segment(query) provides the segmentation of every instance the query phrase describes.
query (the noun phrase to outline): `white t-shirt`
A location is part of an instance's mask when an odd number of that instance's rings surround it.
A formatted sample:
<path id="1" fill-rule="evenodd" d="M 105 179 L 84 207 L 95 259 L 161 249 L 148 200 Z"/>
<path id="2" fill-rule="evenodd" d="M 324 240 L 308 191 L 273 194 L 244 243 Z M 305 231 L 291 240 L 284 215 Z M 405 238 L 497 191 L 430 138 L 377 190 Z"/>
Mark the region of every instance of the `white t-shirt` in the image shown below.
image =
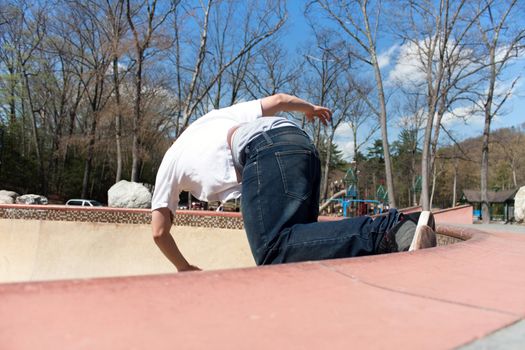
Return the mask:
<path id="1" fill-rule="evenodd" d="M 227 133 L 232 127 L 255 120 L 263 116 L 260 99 L 248 102 L 241 103 L 225 108 L 211 111 L 191 124 L 180 136 L 168 150 L 165 154 L 157 174 L 155 188 L 152 200 L 152 210 L 168 207 L 174 214 L 177 208 L 181 191 L 190 191 L 197 199 L 205 201 L 219 201 L 223 202 L 241 196 L 241 186 L 238 182 L 233 164 L 231 151 L 227 142 Z"/>

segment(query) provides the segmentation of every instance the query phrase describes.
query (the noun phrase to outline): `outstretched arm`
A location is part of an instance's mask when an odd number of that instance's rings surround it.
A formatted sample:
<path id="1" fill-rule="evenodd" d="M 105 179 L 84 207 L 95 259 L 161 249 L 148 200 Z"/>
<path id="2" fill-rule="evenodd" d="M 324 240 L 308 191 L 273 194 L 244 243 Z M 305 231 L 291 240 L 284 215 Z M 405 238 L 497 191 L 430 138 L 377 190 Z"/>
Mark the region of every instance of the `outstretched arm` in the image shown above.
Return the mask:
<path id="1" fill-rule="evenodd" d="M 279 93 L 262 99 L 261 102 L 263 116 L 272 116 L 279 112 L 290 112 L 295 111 L 304 113 L 308 121 L 312 121 L 317 117 L 325 126 L 331 118 L 332 114 L 331 110 L 325 107 L 315 105 L 299 98 L 288 94 Z"/>
<path id="2" fill-rule="evenodd" d="M 170 209 L 166 208 L 160 208 L 152 211 L 152 228 L 154 241 L 162 252 L 176 267 L 179 272 L 184 271 L 200 270 L 200 269 L 188 263 L 178 248 L 170 232 L 172 224 L 172 218 Z"/>

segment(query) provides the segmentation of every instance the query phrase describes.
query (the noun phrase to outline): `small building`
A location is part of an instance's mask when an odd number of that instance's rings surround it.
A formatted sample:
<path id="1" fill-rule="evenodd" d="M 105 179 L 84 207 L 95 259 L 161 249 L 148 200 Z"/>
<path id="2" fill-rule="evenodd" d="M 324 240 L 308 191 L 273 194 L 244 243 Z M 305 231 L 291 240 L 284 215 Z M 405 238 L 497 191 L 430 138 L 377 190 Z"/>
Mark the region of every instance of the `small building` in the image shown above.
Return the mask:
<path id="1" fill-rule="evenodd" d="M 487 195 L 490 206 L 490 212 L 491 220 L 502 220 L 506 222 L 511 221 L 514 217 L 514 201 L 518 188 L 514 189 L 497 191 L 487 191 Z M 473 207 L 473 215 L 480 220 L 482 219 L 481 208 L 481 191 L 477 190 L 463 190 L 463 194 L 461 200 L 462 202 L 471 204 Z"/>

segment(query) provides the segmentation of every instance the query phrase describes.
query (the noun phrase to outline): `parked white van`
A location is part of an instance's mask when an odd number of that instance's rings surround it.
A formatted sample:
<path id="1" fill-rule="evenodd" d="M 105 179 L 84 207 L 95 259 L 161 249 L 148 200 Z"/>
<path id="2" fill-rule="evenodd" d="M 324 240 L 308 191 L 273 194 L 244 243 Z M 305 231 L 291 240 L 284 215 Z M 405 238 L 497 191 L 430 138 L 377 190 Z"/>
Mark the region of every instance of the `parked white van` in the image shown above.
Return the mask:
<path id="1" fill-rule="evenodd" d="M 66 202 L 66 205 L 71 206 L 83 206 L 92 207 L 101 206 L 103 205 L 99 202 L 95 200 L 79 199 L 71 199 Z"/>

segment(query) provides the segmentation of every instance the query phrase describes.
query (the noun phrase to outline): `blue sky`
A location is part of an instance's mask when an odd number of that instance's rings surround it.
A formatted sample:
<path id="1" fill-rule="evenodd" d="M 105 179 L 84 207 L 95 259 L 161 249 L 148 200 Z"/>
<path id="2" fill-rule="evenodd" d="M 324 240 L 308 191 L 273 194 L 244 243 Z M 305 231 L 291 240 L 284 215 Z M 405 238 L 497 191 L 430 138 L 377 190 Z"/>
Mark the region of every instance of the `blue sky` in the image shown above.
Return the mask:
<path id="1" fill-rule="evenodd" d="M 500 82 L 501 86 L 509 85 L 516 77 L 520 77 L 513 91 L 511 98 L 506 103 L 502 115 L 497 116 L 493 121 L 491 129 L 494 130 L 500 128 L 509 127 L 525 123 L 525 78 L 523 74 L 525 70 L 525 57 L 522 57 L 509 67 Z M 297 54 L 296 49 L 302 47 L 308 42 L 313 40 L 312 32 L 303 14 L 304 1 L 290 1 L 288 5 L 289 15 L 287 26 L 286 42 L 291 43 L 290 51 L 291 55 Z M 384 79 L 388 81 L 389 77 L 396 74 L 400 77 L 404 74 L 414 74 L 397 62 L 401 50 L 400 43 L 394 43 L 390 39 L 387 45 L 379 46 L 379 55 L 383 58 L 382 71 Z M 462 139 L 482 135 L 484 121 L 482 116 L 473 116 L 466 121 L 450 118 L 445 125 L 453 132 L 455 138 Z M 347 128 L 343 127 L 336 141 L 345 152 L 346 159 L 350 161 L 353 151 L 351 147 L 351 140 Z M 395 120 L 388 123 L 393 126 L 389 129 L 389 142 L 395 141 L 399 129 Z M 322 24 L 325 20 L 321 15 L 315 20 Z M 448 141 L 443 139 L 444 143 Z"/>

